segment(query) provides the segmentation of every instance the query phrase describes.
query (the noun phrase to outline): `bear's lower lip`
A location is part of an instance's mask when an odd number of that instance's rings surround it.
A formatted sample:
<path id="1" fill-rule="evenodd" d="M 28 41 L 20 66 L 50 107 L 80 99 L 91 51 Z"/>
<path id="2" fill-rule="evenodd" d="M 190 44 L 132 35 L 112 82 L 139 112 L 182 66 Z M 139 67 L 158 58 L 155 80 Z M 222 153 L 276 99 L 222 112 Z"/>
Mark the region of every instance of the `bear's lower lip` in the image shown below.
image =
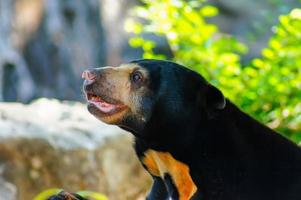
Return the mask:
<path id="1" fill-rule="evenodd" d="M 88 102 L 92 104 L 96 107 L 101 111 L 105 113 L 109 113 L 115 110 L 117 106 L 112 104 L 109 104 L 105 102 L 100 102 L 88 100 Z"/>
<path id="2" fill-rule="evenodd" d="M 108 114 L 112 114 L 120 110 L 124 107 L 126 107 L 122 104 L 115 104 L 107 102 L 104 100 L 99 96 L 92 93 L 86 93 L 86 97 L 89 104 L 93 105 L 95 107 L 103 113 Z"/>

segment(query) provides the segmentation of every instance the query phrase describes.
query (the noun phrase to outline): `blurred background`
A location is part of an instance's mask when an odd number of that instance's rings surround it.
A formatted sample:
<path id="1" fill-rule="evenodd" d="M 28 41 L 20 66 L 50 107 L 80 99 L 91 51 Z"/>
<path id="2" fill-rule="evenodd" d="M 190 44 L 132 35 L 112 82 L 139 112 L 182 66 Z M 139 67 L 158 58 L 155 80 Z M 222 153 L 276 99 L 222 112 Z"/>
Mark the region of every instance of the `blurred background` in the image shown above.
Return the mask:
<path id="1" fill-rule="evenodd" d="M 0 0 L 0 102 L 0 180 L 0 200 L 21 199 L 33 199 L 35 195 L 49 188 L 62 188 L 72 191 L 91 190 L 103 193 L 111 199 L 143 199 L 151 182 L 148 176 L 137 162 L 132 148 L 130 135 L 115 127 L 105 125 L 90 116 L 83 105 L 84 100 L 81 90 L 81 72 L 88 67 L 115 66 L 134 59 L 147 58 L 169 59 L 182 64 L 198 72 L 223 91 L 225 95 L 246 112 L 297 143 L 301 141 L 301 15 L 300 0 L 207 0 L 36 0 Z"/>

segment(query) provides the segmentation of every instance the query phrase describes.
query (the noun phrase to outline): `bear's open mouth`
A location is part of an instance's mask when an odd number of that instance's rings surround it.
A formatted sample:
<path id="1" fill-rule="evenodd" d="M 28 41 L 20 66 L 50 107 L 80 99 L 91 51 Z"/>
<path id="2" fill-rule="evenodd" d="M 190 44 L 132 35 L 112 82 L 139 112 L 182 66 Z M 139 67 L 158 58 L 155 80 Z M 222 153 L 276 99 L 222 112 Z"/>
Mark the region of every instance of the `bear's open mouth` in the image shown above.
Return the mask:
<path id="1" fill-rule="evenodd" d="M 86 93 L 86 97 L 88 102 L 89 103 L 94 106 L 103 113 L 106 114 L 113 114 L 117 112 L 122 110 L 126 107 L 124 104 L 115 102 L 114 103 L 104 100 L 101 96 L 88 92 L 90 93 Z"/>

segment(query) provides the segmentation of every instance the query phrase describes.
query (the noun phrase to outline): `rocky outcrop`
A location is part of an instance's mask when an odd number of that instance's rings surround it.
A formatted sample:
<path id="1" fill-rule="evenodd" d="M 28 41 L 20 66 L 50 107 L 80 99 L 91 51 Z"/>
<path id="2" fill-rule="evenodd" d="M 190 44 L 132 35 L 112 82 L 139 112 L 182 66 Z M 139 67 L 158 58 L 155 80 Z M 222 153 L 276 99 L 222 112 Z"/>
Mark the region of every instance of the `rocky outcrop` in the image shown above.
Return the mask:
<path id="1" fill-rule="evenodd" d="M 132 147 L 132 140 L 131 135 L 114 126 L 109 126 L 104 124 L 97 120 L 87 112 L 85 106 L 80 103 L 74 102 L 60 102 L 56 100 L 40 99 L 28 105 L 16 103 L 0 103 L 0 200 L 16 200 L 14 199 L 25 200 L 32 199 L 34 195 L 48 188 L 63 188 L 69 191 L 90 190 L 100 192 L 106 194 L 110 199 L 115 200 L 136 199 L 144 196 L 151 181 L 138 162 Z"/>

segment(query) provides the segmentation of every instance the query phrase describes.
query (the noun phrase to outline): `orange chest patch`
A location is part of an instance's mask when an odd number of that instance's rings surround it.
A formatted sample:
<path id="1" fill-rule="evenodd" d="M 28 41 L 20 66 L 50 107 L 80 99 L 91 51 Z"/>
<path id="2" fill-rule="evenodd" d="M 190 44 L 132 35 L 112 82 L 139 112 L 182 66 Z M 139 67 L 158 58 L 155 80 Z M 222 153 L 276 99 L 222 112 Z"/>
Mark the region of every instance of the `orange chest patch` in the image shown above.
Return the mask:
<path id="1" fill-rule="evenodd" d="M 166 152 L 160 152 L 152 150 L 148 150 L 143 154 L 145 154 L 144 158 L 142 160 L 143 164 L 147 167 L 148 170 L 152 175 L 160 177 L 164 180 L 164 176 L 167 172 L 170 175 L 178 191 L 179 195 L 179 200 L 189 200 L 193 195 L 196 192 L 197 188 L 192 179 L 189 172 L 189 168 L 186 164 L 175 159 L 173 157 L 170 153 Z"/>

